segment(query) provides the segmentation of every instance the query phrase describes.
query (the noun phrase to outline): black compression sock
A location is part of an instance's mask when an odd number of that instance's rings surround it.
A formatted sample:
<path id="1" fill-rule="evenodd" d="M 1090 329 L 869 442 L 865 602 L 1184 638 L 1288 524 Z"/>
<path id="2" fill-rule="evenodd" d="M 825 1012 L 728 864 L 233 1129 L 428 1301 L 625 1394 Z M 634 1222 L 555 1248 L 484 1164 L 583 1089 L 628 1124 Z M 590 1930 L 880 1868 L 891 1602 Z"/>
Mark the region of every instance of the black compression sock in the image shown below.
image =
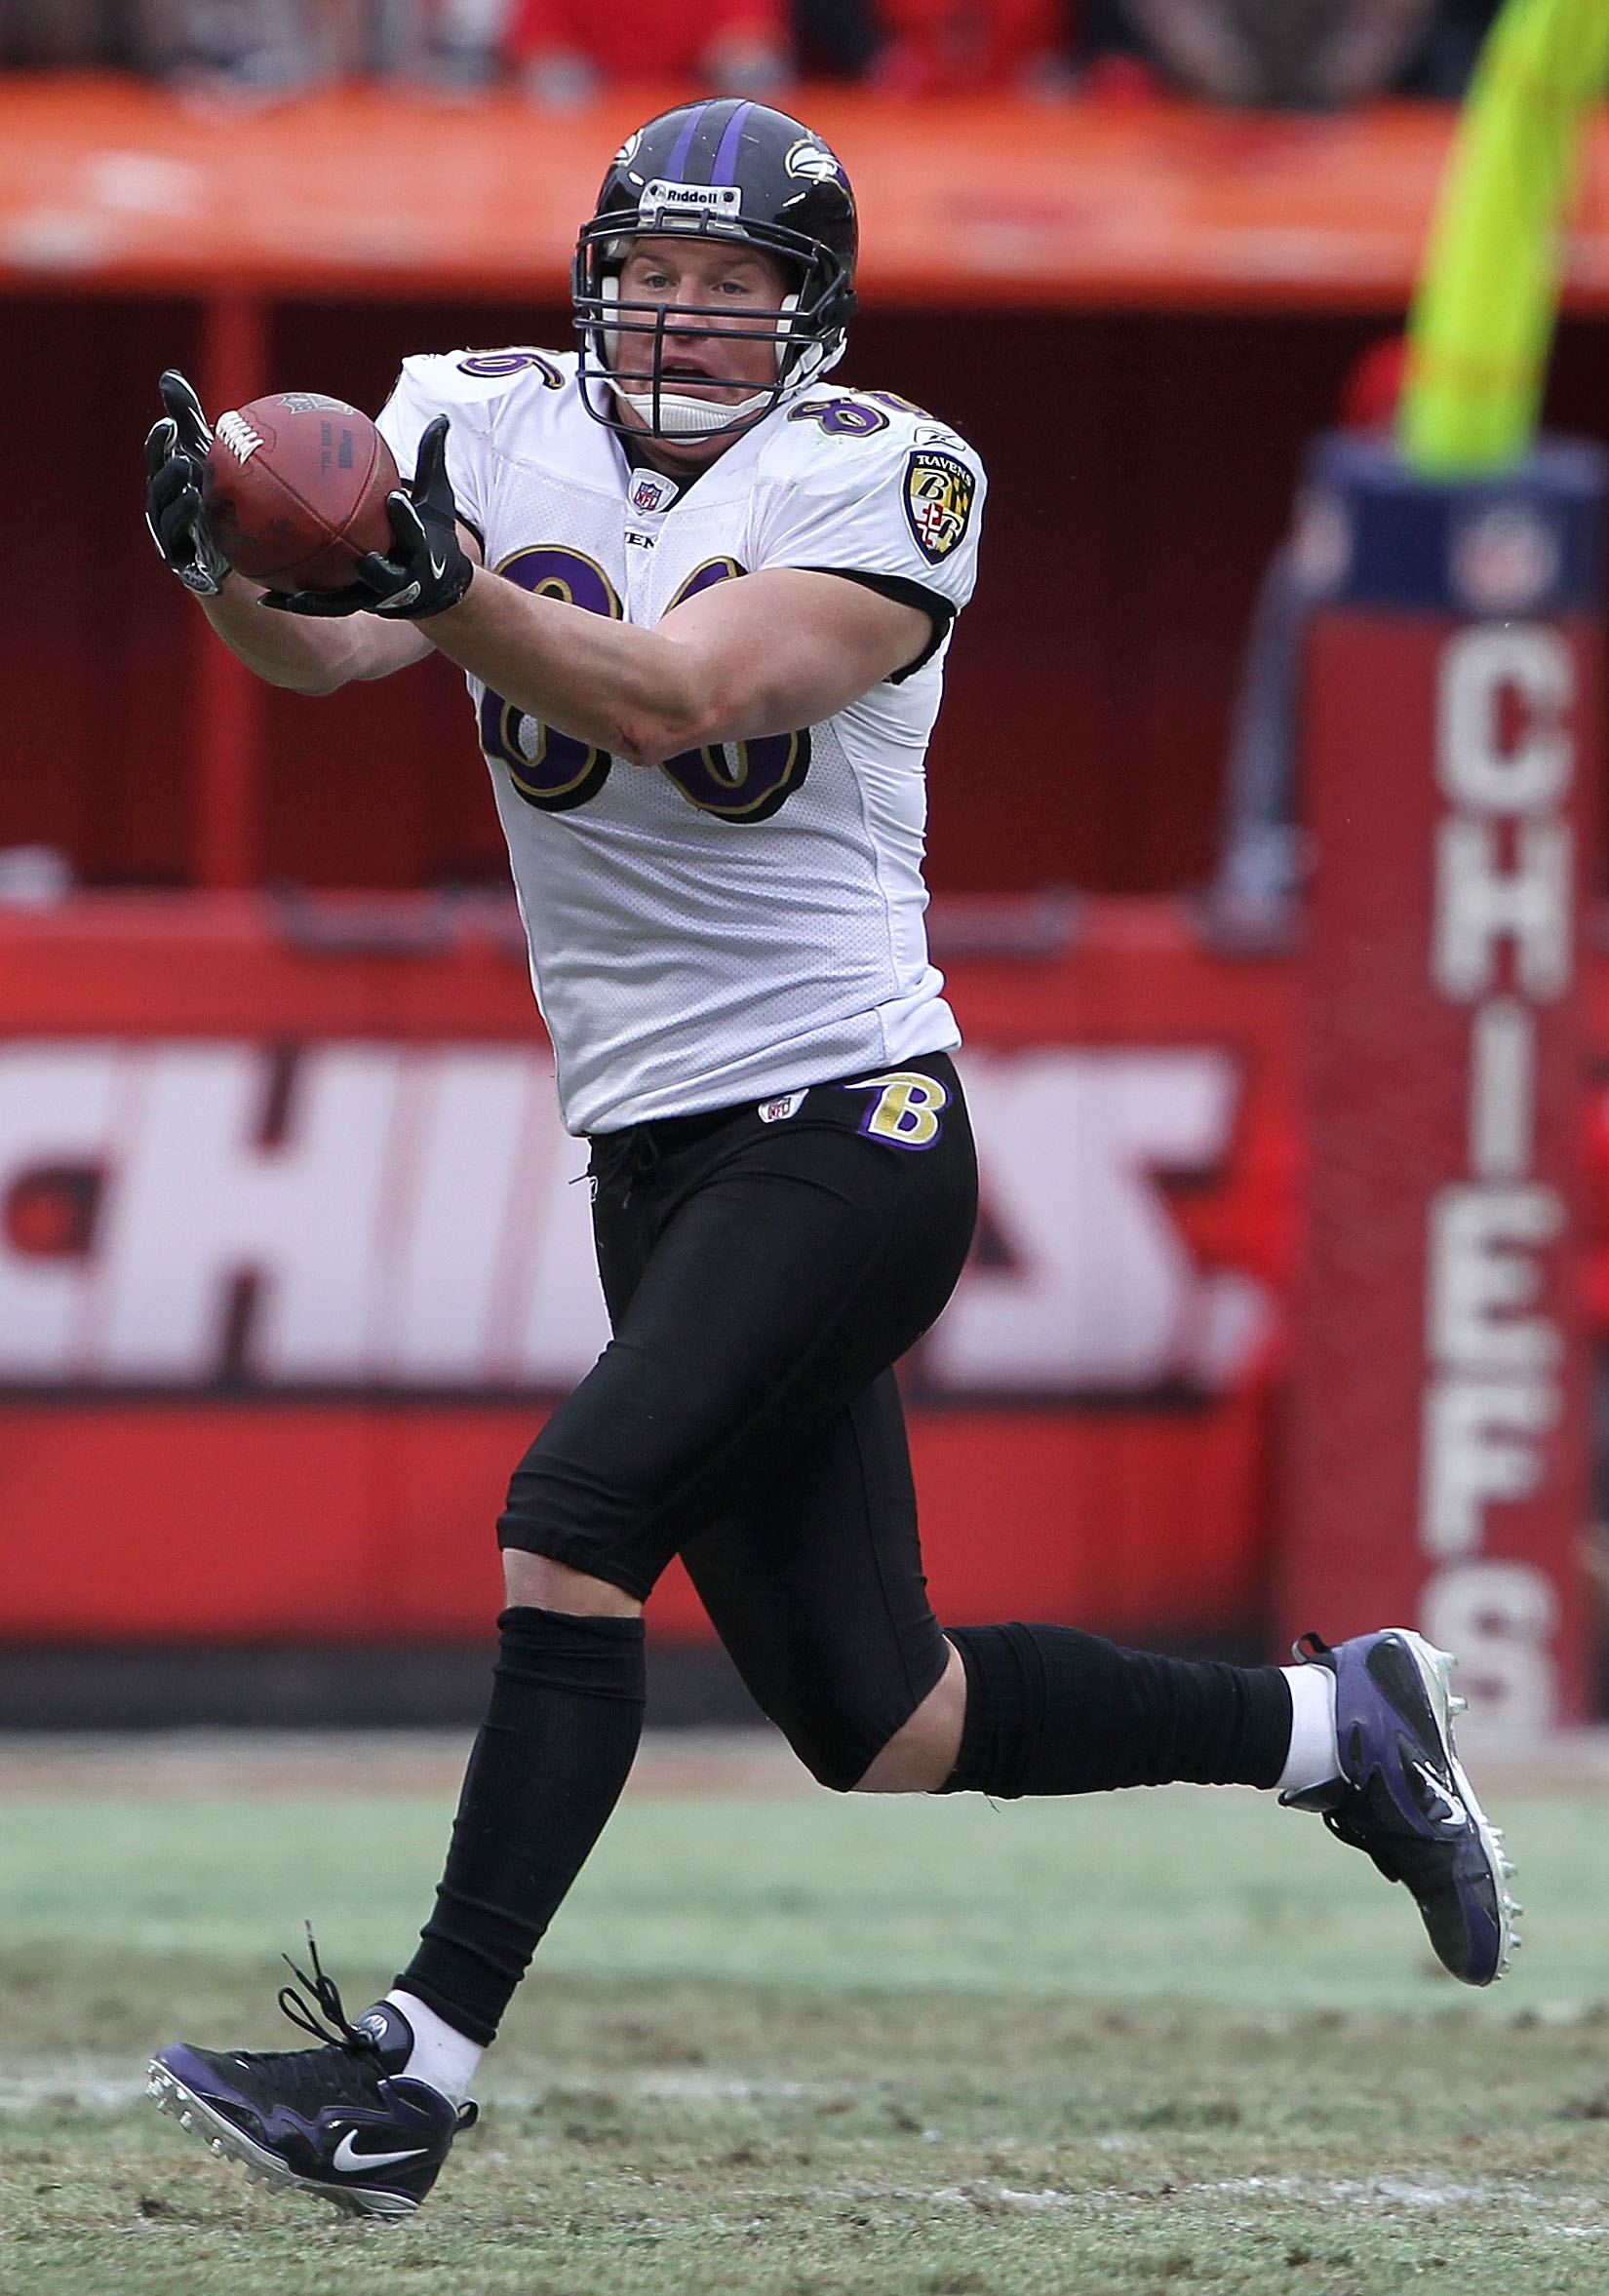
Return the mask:
<path id="1" fill-rule="evenodd" d="M 966 1717 L 957 1766 L 940 1792 L 980 1791 L 999 1798 L 1079 1793 L 1180 1780 L 1271 1787 L 1277 1783 L 1289 1749 L 1291 1697 L 1280 1669 L 1188 1661 L 1122 1649 L 1103 1639 L 1056 1625 L 1012 1623 L 949 1630 L 963 1658 L 967 1682 Z"/>
<path id="2" fill-rule="evenodd" d="M 412 1965 L 396 1981 L 471 2040 L 489 2044 L 538 1942 L 607 1822 L 628 1774 L 640 1735 L 645 1695 L 644 1628 L 641 1618 L 585 1617 L 531 1608 L 511 1608 L 498 1618 L 500 1645 L 490 1707 L 470 1758 L 437 1902 Z"/>

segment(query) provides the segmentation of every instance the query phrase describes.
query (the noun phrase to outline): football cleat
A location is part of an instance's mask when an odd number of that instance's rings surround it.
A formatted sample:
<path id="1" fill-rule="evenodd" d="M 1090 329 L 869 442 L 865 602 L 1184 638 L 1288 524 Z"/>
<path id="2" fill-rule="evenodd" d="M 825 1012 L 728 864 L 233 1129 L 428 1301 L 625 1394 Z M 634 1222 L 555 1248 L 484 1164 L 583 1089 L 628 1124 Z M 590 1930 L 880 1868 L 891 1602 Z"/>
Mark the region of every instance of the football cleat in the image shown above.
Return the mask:
<path id="1" fill-rule="evenodd" d="M 474 2103 L 456 2107 L 435 2087 L 403 2075 L 413 2041 L 407 2020 L 392 2004 L 380 2001 L 354 2022 L 347 2021 L 335 1984 L 324 1973 L 309 1930 L 313 1977 L 287 1963 L 312 2002 L 289 1985 L 278 1996 L 285 2014 L 321 2043 L 313 2048 L 282 2052 L 214 2052 L 179 2043 L 162 2050 L 149 2065 L 148 2095 L 216 2155 L 239 2160 L 255 2182 L 311 2193 L 349 2214 L 396 2219 L 416 2210 L 436 2180 L 455 2136 L 478 2118 Z"/>
<path id="2" fill-rule="evenodd" d="M 1503 1835 L 1488 1820 L 1455 1753 L 1451 1718 L 1468 1703 L 1451 1695 L 1448 1679 L 1457 1660 L 1409 1629 L 1393 1628 L 1351 1639 L 1331 1649 L 1315 1634 L 1303 1635 L 1292 1648 L 1299 1662 L 1327 1666 L 1335 1676 L 1341 1776 L 1307 1792 L 1280 1797 L 1285 1806 L 1318 1811 L 1336 1838 L 1367 1852 L 1388 1880 L 1404 1883 L 1415 1898 L 1437 1958 L 1454 1976 L 1472 1986 L 1488 1986 L 1503 1975 L 1518 1940 L 1511 1924 L 1520 1910 L 1507 1889 L 1513 1868 L 1502 1851 Z"/>

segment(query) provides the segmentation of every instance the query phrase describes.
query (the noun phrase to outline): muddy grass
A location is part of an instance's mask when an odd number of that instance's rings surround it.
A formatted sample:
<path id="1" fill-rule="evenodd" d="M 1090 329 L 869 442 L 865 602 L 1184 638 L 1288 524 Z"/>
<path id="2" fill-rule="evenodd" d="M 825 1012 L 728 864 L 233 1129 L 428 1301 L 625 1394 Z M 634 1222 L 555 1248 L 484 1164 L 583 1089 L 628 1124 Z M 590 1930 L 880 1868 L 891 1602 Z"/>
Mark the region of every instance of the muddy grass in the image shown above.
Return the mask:
<path id="1" fill-rule="evenodd" d="M 276 2045 L 274 1953 L 311 1911 L 353 2006 L 389 1980 L 427 1887 L 446 1812 L 436 1795 L 165 1794 L 139 1789 L 111 1799 L 20 1793 L 0 1801 L 0 2296 L 1138 2296 L 1193 2289 L 1350 2296 L 1427 2285 L 1452 2291 L 1609 2291 L 1609 1853 L 1597 1796 L 1531 1795 L 1503 1810 L 1520 1861 L 1530 1941 L 1511 1982 L 1477 1998 L 1434 1974 L 1409 1905 L 1314 1827 L 1245 1796 L 1139 1795 L 1052 1810 L 854 1806 L 800 1795 L 628 1802 L 484 2070 L 485 2112 L 421 2216 L 398 2228 L 346 2224 L 310 2201 L 263 2197 L 153 2112 L 138 2093 L 144 2052 L 165 2040 Z"/>
<path id="2" fill-rule="evenodd" d="M 200 2296 L 360 2296 L 412 2286 L 439 2296 L 706 2296 L 727 2290 L 776 2296 L 1099 2296 L 1106 2290 L 1386 2291 L 1431 2280 L 1451 2290 L 1609 2290 L 1609 2013 L 1589 2007 L 1561 2022 L 1501 2020 L 1458 2006 L 1410 2023 L 1317 2012 L 1245 2019 L 1177 2007 L 1118 2010 L 950 1992 L 826 1995 L 770 1988 L 551 1980 L 490 2063 L 484 2122 L 458 2149 L 426 2211 L 403 2227 L 350 2226 L 310 2201 L 263 2197 L 133 2095 L 138 2050 L 162 2029 L 178 1968 L 33 1951 L 0 1966 L 34 2042 L 55 2031 L 69 2047 L 12 2056 L 0 2095 L 0 2292 L 108 2296 L 157 2289 Z M 260 1972 L 212 1966 L 190 1996 L 204 2031 L 263 2039 Z"/>

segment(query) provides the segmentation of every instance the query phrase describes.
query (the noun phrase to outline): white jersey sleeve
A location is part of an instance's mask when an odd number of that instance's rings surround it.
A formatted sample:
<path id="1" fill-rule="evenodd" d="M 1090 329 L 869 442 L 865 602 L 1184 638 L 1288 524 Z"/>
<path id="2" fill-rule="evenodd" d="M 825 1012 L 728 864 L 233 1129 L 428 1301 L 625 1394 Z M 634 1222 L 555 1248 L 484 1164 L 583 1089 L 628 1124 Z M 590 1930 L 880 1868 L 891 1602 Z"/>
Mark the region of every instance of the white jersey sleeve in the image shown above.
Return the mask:
<path id="1" fill-rule="evenodd" d="M 488 527 L 490 481 L 499 422 L 528 392 L 533 374 L 552 389 L 560 370 L 550 354 L 515 347 L 488 353 L 467 350 L 409 357 L 375 424 L 393 452 L 405 481 L 413 475 L 421 434 L 438 414 L 450 418 L 447 466 L 460 517 L 484 541 Z"/>
<path id="2" fill-rule="evenodd" d="M 897 400 L 877 395 L 816 392 L 796 407 L 764 457 L 750 538 L 750 571 L 783 566 L 875 576 L 913 586 L 954 615 L 972 592 L 986 482 L 979 456 L 961 437 Z"/>

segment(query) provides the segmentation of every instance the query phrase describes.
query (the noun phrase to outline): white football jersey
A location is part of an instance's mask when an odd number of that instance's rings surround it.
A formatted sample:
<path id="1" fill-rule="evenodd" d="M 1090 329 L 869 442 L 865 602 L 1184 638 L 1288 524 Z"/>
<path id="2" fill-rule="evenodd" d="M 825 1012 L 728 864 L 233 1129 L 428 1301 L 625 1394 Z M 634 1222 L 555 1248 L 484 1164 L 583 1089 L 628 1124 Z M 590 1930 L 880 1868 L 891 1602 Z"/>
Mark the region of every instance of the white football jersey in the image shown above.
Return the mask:
<path id="1" fill-rule="evenodd" d="M 941 698 L 943 642 L 922 666 L 802 732 L 683 755 L 652 770 L 630 766 L 530 719 L 469 678 L 530 943 L 533 987 L 554 1043 L 562 1112 L 570 1131 L 589 1133 L 762 1099 L 956 1046 L 961 1037 L 927 954 L 923 922 L 924 752 Z M 630 464 L 618 438 L 585 413 L 574 382 L 574 356 L 517 349 L 411 358 L 378 425 L 406 473 L 429 419 L 449 414 L 448 468 L 463 519 L 483 536 L 487 564 L 523 587 L 645 626 L 710 583 L 769 567 L 836 569 L 906 580 L 958 609 L 971 594 L 984 478 L 974 450 L 941 424 L 895 398 L 818 386 L 767 416 L 686 487 Z"/>

